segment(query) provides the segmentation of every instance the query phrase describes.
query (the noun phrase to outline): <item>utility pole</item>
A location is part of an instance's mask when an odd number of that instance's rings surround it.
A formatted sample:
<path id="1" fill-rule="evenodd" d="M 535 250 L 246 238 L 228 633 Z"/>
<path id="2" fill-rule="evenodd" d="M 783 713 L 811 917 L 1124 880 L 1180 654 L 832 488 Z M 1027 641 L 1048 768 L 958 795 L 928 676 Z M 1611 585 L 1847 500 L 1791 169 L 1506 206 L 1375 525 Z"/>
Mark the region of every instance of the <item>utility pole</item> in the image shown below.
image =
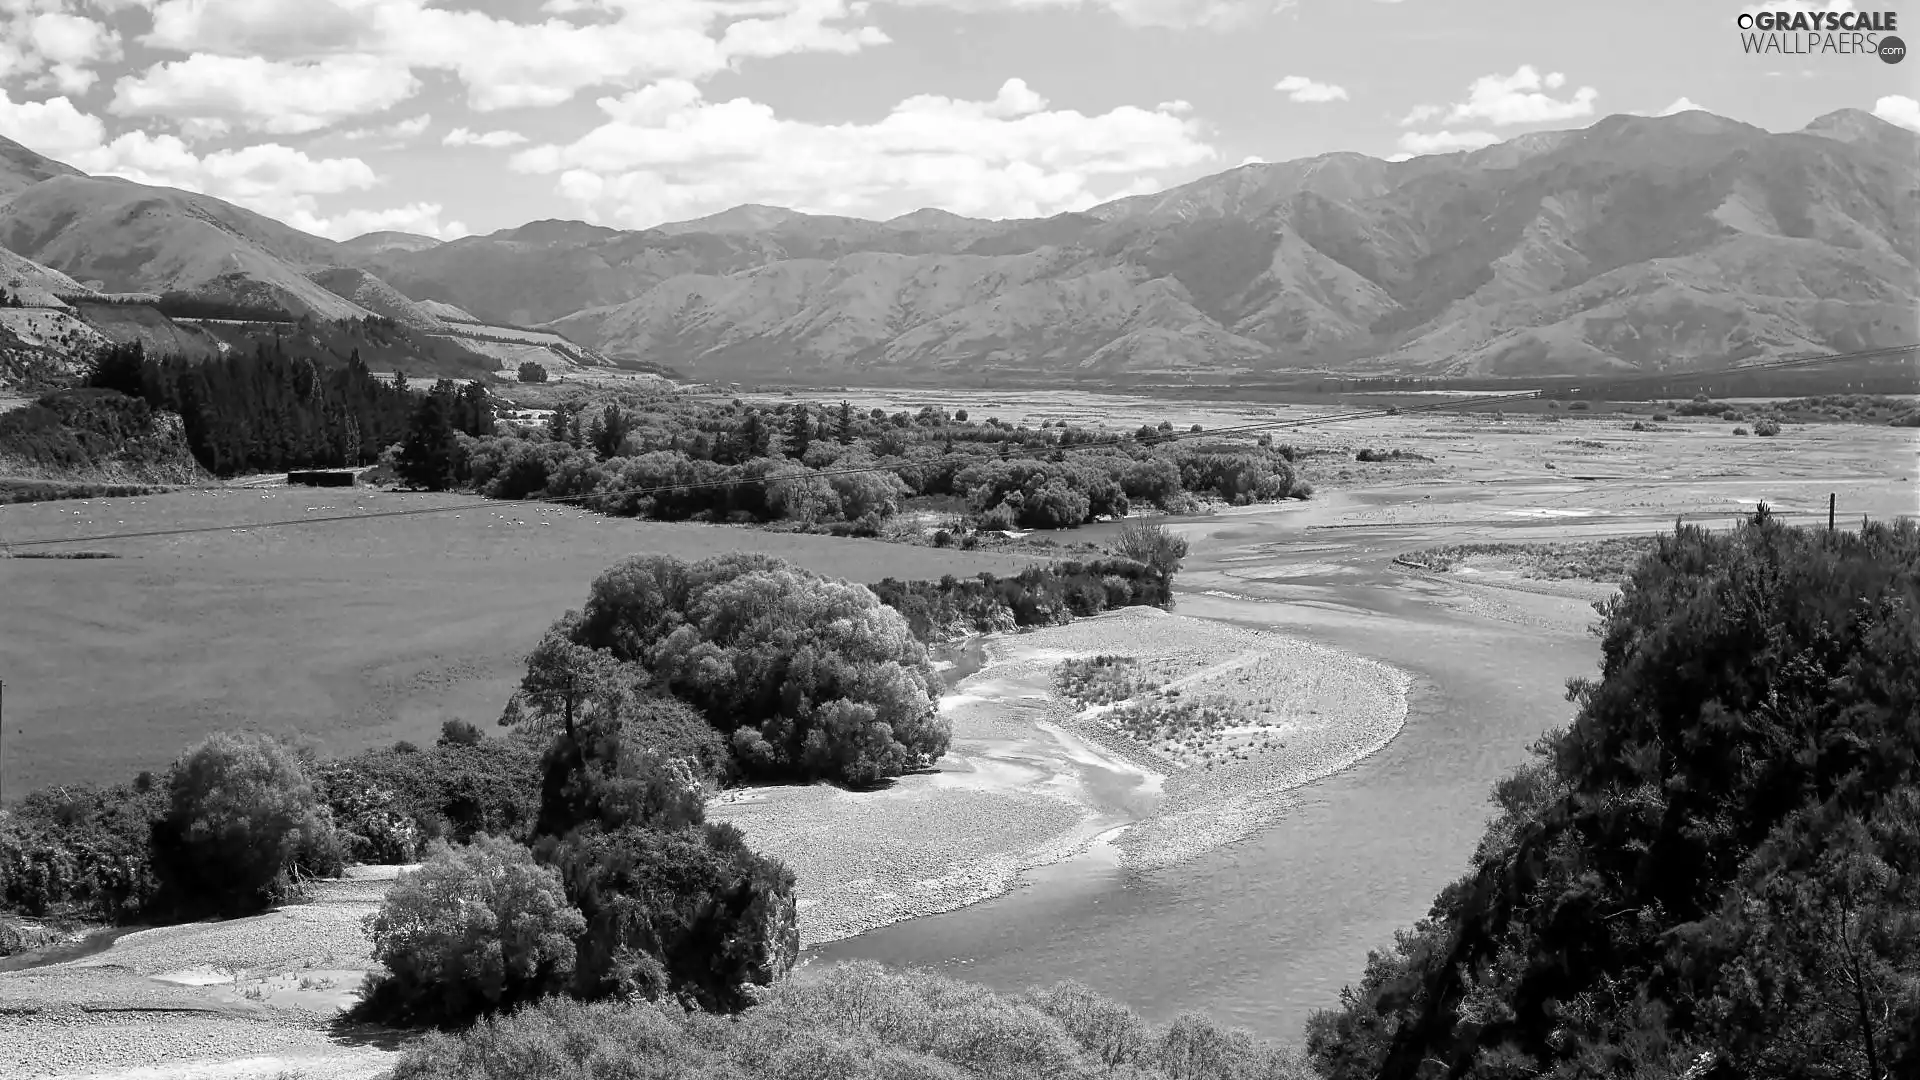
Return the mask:
<path id="1" fill-rule="evenodd" d="M 5 724 L 4 719 L 4 680 L 0 680 L 0 810 L 4 810 L 4 770 L 5 766 L 4 739 Z"/>
<path id="2" fill-rule="evenodd" d="M 1833 532 L 1835 527 L 1835 519 L 1836 493 L 1830 492 L 1829 499 L 1828 532 Z"/>

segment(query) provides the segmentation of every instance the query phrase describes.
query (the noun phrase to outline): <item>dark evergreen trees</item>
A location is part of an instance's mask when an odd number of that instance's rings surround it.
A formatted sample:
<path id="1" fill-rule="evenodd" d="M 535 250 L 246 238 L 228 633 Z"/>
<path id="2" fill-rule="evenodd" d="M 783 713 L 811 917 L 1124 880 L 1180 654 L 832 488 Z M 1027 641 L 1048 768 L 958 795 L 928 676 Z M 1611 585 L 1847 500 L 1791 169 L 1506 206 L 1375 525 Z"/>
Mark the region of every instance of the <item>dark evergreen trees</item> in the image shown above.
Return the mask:
<path id="1" fill-rule="evenodd" d="M 445 490 L 454 484 L 454 428 L 446 394 L 428 393 L 419 403 L 397 462 L 397 469 L 402 480 L 413 487 L 433 491 Z"/>
<path id="2" fill-rule="evenodd" d="M 807 407 L 803 402 L 794 406 L 792 410 L 785 451 L 788 457 L 803 458 L 811 443 L 813 423 Z"/>

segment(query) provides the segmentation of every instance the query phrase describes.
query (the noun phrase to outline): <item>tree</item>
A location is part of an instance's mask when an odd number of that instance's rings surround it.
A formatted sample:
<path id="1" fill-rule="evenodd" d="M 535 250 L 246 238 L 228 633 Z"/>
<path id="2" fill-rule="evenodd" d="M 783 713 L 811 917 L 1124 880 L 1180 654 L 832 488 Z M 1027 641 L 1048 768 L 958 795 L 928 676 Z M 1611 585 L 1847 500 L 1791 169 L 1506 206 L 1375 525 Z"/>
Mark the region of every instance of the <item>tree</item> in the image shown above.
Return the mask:
<path id="1" fill-rule="evenodd" d="M 436 744 L 440 746 L 470 746 L 478 744 L 485 738 L 484 732 L 472 723 L 454 718 L 449 718 L 443 722 L 440 735 Z"/>
<path id="2" fill-rule="evenodd" d="M 610 458 L 619 454 L 633 426 L 633 418 L 616 404 L 608 403 L 598 417 L 593 442 L 594 449 L 602 459 Z"/>
<path id="3" fill-rule="evenodd" d="M 652 672 L 662 689 L 698 708 L 713 726 L 729 736 L 736 761 L 749 773 L 871 783 L 935 759 L 946 751 L 951 729 L 934 708 L 936 681 L 924 649 L 901 616 L 863 586 L 823 579 L 779 559 L 736 553 L 689 565 L 667 556 L 640 556 L 617 565 L 596 579 L 578 619 L 556 629 L 556 637 Z"/>
<path id="4" fill-rule="evenodd" d="M 545 367 L 533 361 L 524 361 L 518 366 L 518 380 L 523 383 L 543 383 L 548 381 L 549 373 Z"/>
<path id="5" fill-rule="evenodd" d="M 566 987 L 574 974 L 575 939 L 587 926 L 580 912 L 569 903 L 556 870 L 538 864 L 529 849 L 504 839 L 484 836 L 461 848 L 438 845 L 419 870 L 400 875 L 377 912 L 364 921 L 376 958 L 387 970 L 368 975 L 355 1018 L 405 1024 L 462 1025 L 483 1014 L 510 1009 Z"/>
<path id="6" fill-rule="evenodd" d="M 86 385 L 97 388 L 113 390 L 132 397 L 145 398 L 145 382 L 146 360 L 143 344 L 138 340 L 128 343 L 111 343 L 98 351 Z"/>
<path id="7" fill-rule="evenodd" d="M 267 736 L 218 733 L 207 738 L 174 764 L 168 779 L 168 812 L 154 825 L 154 857 L 168 903 L 184 913 L 242 914 L 257 910 L 285 894 L 296 872 L 338 873 L 341 857 L 332 822 L 299 760 L 291 750 Z"/>
<path id="8" fill-rule="evenodd" d="M 420 401 L 396 464 L 401 479 L 413 488 L 434 491 L 446 490 L 454 484 L 454 427 L 448 414 L 448 403 L 443 395 L 427 394 Z"/>
<path id="9" fill-rule="evenodd" d="M 1309 1046 L 1328 1079 L 1412 1080 L 1440 1067 L 1455 1077 L 1546 1076 L 1843 1077 L 1888 1080 L 1920 1069 L 1920 911 L 1914 894 L 1920 871 L 1920 613 L 1920 525 L 1871 525 L 1856 534 L 1789 528 L 1762 511 L 1731 534 L 1680 527 L 1640 563 L 1603 611 L 1600 678 L 1570 682 L 1575 720 L 1542 740 L 1531 763 L 1495 788 L 1496 814 L 1465 876 L 1440 894 L 1429 918 L 1371 961 L 1360 984 L 1309 1024 Z"/>
<path id="10" fill-rule="evenodd" d="M 791 414 L 785 449 L 786 455 L 793 458 L 803 458 L 812 441 L 812 420 L 807 407 L 804 403 L 796 403 Z"/>
<path id="11" fill-rule="evenodd" d="M 849 401 L 843 400 L 838 407 L 836 430 L 837 441 L 844 446 L 851 445 L 854 439 L 854 420 L 853 409 Z"/>

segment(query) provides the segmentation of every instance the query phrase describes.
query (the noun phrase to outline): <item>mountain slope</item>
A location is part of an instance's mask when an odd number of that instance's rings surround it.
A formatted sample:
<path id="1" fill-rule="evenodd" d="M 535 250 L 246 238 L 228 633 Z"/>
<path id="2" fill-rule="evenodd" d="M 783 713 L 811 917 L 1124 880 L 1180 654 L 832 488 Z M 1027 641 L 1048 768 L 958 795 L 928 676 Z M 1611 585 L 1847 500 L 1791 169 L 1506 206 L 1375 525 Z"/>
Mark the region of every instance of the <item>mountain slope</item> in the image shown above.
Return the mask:
<path id="1" fill-rule="evenodd" d="M 213 198 L 169 188 L 152 187 L 115 179 L 60 175 L 21 190 L 0 207 L 0 246 L 108 291 L 189 292 L 202 297 L 332 319 L 365 317 L 368 311 L 307 278 L 304 271 L 343 264 L 338 245 Z"/>
<path id="2" fill-rule="evenodd" d="M 60 176 L 84 176 L 79 170 L 37 153 L 19 143 L 0 136 L 0 204 L 27 187 L 45 180 Z"/>
<path id="3" fill-rule="evenodd" d="M 1699 111 L 1664 117 L 1612 116 L 1582 130 L 1534 134 L 1483 150 L 1390 163 L 1351 153 L 1236 169 L 1175 188 L 1041 221 L 983 223 L 924 211 L 882 224 L 744 208 L 668 230 L 727 255 L 663 278 L 624 304 L 604 300 L 555 324 L 612 355 L 736 378 L 883 370 L 937 377 L 943 372 L 1134 373 L 1323 366 L 1467 376 L 1690 369 L 1784 355 L 1905 343 L 1919 339 L 1920 137 L 1861 112 L 1843 110 L 1781 135 Z M 618 241 L 657 254 L 649 233 Z M 695 225 L 729 230 L 724 238 L 686 229 Z"/>

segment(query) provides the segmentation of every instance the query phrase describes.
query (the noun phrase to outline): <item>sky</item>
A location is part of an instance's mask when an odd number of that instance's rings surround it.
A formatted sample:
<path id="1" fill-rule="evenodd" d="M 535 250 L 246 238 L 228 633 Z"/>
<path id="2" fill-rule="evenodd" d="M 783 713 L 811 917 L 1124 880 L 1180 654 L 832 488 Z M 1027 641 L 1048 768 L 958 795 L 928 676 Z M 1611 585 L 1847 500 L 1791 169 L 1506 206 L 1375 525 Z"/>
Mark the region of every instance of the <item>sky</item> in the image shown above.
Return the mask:
<path id="1" fill-rule="evenodd" d="M 1778 132 L 1838 108 L 1859 108 L 1920 131 L 1920 59 L 1890 65 L 1871 53 L 1753 54 L 1744 51 L 1737 16 L 1765 10 L 1895 11 L 1900 34 L 1920 42 L 1920 9 L 1840 0 L 1756 3 L 1727 0 L 408 0 L 0 0 L 0 134 L 86 171 L 207 193 L 336 240 L 387 228 L 450 239 L 555 217 L 637 229 L 754 202 L 879 220 L 929 206 L 985 218 L 1043 216 L 1164 188 L 1245 164 L 1351 151 L 1387 158 L 1473 149 L 1531 131 L 1584 127 L 1611 113 L 1659 114 L 1696 107 Z"/>

